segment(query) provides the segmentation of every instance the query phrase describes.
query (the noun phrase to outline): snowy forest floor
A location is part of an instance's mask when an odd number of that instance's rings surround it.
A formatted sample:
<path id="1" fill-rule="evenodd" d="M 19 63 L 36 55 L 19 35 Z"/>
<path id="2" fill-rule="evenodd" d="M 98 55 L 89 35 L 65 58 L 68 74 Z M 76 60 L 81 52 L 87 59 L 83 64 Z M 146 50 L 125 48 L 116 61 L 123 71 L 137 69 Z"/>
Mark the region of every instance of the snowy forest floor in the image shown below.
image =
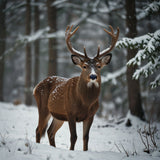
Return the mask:
<path id="1" fill-rule="evenodd" d="M 95 117 L 92 127 L 90 131 L 89 149 L 90 150 L 86 152 L 82 151 L 83 146 L 82 135 L 82 123 L 77 123 L 77 133 L 78 137 L 75 149 L 75 151 L 69 151 L 70 139 L 69 127 L 67 122 L 65 122 L 61 129 L 57 132 L 56 137 L 56 141 L 57 149 L 49 145 L 48 138 L 46 134 L 42 139 L 40 144 L 35 143 L 35 130 L 37 126 L 38 118 L 38 112 L 36 107 L 27 107 L 23 105 L 14 106 L 13 104 L 4 103 L 0 103 L 0 160 L 30 160 L 28 159 L 37 160 L 67 160 L 71 159 L 82 160 L 127 160 L 125 159 L 134 160 L 160 160 L 160 124 L 156 123 L 152 124 L 158 129 L 155 135 L 155 140 L 159 148 L 154 148 L 150 154 L 143 152 L 145 147 L 137 131 L 140 127 L 143 131 L 145 125 L 147 129 L 148 124 L 143 122 L 136 118 L 131 116 L 129 117 L 132 119 L 133 127 L 125 127 L 125 122 L 118 125 L 114 123 L 109 123 L 108 127 L 103 127 L 108 124 L 106 120 Z M 149 144 L 153 144 L 149 140 Z"/>

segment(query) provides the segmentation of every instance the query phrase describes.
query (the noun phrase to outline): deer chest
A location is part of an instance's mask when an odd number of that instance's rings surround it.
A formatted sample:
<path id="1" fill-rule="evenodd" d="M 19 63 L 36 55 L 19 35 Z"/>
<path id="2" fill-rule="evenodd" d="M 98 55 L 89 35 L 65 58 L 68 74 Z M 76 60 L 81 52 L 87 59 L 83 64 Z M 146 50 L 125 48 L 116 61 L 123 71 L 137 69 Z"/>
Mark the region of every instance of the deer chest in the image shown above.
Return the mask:
<path id="1" fill-rule="evenodd" d="M 77 107 L 77 109 L 75 113 L 74 114 L 75 118 L 77 122 L 83 121 L 90 118 L 90 117 L 94 116 L 94 115 L 96 112 L 98 108 L 98 104 L 95 104 L 91 106 L 84 106 L 82 105 Z"/>

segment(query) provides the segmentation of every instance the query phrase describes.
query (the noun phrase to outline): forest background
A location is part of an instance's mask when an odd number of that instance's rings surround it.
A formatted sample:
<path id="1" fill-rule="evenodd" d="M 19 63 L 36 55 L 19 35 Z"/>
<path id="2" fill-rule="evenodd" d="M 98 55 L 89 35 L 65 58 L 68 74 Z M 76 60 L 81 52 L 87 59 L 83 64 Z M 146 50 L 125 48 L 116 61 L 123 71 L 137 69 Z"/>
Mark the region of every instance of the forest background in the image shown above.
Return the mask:
<path id="1" fill-rule="evenodd" d="M 160 87 L 160 73 L 159 69 L 160 63 L 160 1 L 138 0 L 80 0 L 48 0 L 44 1 L 40 0 L 17 0 L 13 1 L 9 0 L 1 0 L 0 3 L 0 101 L 11 102 L 15 104 L 24 103 L 29 106 L 35 104 L 32 94 L 32 90 L 37 83 L 48 76 L 55 75 L 61 76 L 69 78 L 80 74 L 80 70 L 73 65 L 70 58 L 70 54 L 65 43 L 65 30 L 68 25 L 80 26 L 79 30 L 72 39 L 73 46 L 83 52 L 83 46 L 86 45 L 87 53 L 91 56 L 96 55 L 98 44 L 103 49 L 109 47 L 110 41 L 110 37 L 103 31 L 103 27 L 109 30 L 109 24 L 115 28 L 120 27 L 120 33 L 119 40 L 115 48 L 112 52 L 112 61 L 102 72 L 102 84 L 100 100 L 100 108 L 97 115 L 105 118 L 109 120 L 118 119 L 125 116 L 129 110 L 134 115 L 143 120 L 160 120 Z"/>

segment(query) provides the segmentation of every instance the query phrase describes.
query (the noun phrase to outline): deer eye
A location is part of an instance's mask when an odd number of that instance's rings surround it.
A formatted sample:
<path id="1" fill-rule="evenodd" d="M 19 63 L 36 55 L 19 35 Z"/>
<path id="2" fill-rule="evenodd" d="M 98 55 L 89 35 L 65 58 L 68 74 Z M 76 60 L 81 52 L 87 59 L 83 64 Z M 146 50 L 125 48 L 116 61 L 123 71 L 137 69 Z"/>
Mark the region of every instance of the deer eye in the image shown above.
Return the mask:
<path id="1" fill-rule="evenodd" d="M 88 67 L 84 66 L 82 67 L 85 69 Z"/>

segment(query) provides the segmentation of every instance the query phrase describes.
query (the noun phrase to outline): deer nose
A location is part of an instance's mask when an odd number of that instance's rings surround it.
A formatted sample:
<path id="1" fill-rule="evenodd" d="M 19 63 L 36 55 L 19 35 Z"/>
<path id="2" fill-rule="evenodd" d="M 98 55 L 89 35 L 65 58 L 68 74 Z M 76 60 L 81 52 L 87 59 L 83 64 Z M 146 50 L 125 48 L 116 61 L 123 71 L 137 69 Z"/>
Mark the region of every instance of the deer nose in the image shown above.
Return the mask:
<path id="1" fill-rule="evenodd" d="M 97 75 L 93 74 L 91 74 L 90 77 L 90 79 L 94 80 L 97 79 Z"/>

